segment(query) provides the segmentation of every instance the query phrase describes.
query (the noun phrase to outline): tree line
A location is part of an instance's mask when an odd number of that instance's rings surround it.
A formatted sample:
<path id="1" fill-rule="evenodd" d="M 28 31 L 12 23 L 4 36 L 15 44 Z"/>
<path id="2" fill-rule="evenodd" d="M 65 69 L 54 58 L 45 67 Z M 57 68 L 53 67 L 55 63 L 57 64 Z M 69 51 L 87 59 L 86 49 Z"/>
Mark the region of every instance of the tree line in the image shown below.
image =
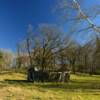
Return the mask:
<path id="1" fill-rule="evenodd" d="M 58 16 L 60 16 L 64 19 L 64 23 L 67 23 L 66 27 L 68 27 L 69 28 L 67 32 L 63 32 L 58 26 L 45 24 L 40 25 L 35 31 L 32 30 L 32 26 L 30 24 L 28 30 L 28 34 L 24 40 L 20 42 L 17 46 L 17 51 L 18 58 L 17 56 L 17 61 L 19 68 L 22 66 L 24 66 L 30 64 L 31 66 L 33 65 L 38 68 L 36 69 L 41 69 L 42 71 L 47 70 L 67 67 L 67 70 L 71 70 L 74 74 L 77 72 L 82 72 L 92 74 L 99 74 L 100 72 L 100 62 L 99 64 L 100 58 L 100 27 L 93 22 L 93 18 L 94 20 L 100 13 L 99 4 L 97 5 L 91 4 L 90 7 L 87 8 L 83 7 L 82 9 L 82 4 L 84 4 L 84 2 L 80 0 L 61 0 L 63 1 L 58 1 L 56 7 L 54 7 L 54 9 L 58 14 L 59 12 Z M 76 36 L 76 38 L 78 34 L 83 34 L 83 37 L 91 33 L 92 34 L 91 37 L 87 38 L 89 40 L 86 40 L 85 44 L 80 43 L 76 41 L 74 37 Z M 89 12 L 92 11 L 93 9 L 93 12 Z M 67 26 L 69 25 L 70 27 Z"/>
<path id="2" fill-rule="evenodd" d="M 67 32 L 63 31 L 57 24 L 56 25 L 52 24 L 40 24 L 37 28 L 33 30 L 32 25 L 28 25 L 28 30 L 25 38 L 17 44 L 17 53 L 16 53 L 14 58 L 16 63 L 14 64 L 15 68 L 20 69 L 22 68 L 27 69 L 32 68 L 37 70 L 41 70 L 42 72 L 54 70 L 55 71 L 59 71 L 64 72 L 66 69 L 66 71 L 70 71 L 75 74 L 77 72 L 83 73 L 87 73 L 91 75 L 94 74 L 100 74 L 100 27 L 93 22 L 93 18 L 94 19 L 99 15 L 100 9 L 99 5 L 92 5 L 87 9 L 81 5 L 84 3 L 80 0 L 61 0 L 63 1 L 59 1 L 54 9 L 58 14 L 59 12 L 58 16 L 61 16 L 64 21 L 64 24 L 68 24 L 64 26 L 69 29 L 68 30 Z M 9 64 L 13 60 L 8 60 L 13 57 L 9 54 L 5 52 L 0 51 L 0 66 L 5 63 L 6 65 L 4 66 L 9 66 Z M 86 36 L 86 38 L 88 34 L 89 36 L 84 44 L 83 45 L 80 40 L 78 43 L 74 37 L 78 37 L 78 35 Z M 7 57 L 9 58 L 7 61 Z M 92 11 L 93 9 L 93 12 L 89 12 Z M 58 22 L 61 23 L 61 21 Z"/>
<path id="3" fill-rule="evenodd" d="M 29 30 L 33 28 L 29 28 L 32 26 L 29 26 L 28 34 L 26 38 L 17 45 L 17 62 L 18 68 L 24 67 L 30 65 L 37 68 L 43 70 L 41 71 L 50 70 L 54 69 L 53 70 L 61 68 L 67 68 L 67 70 L 71 70 L 75 75 L 76 72 L 80 72 L 92 74 L 100 73 L 99 71 L 100 69 L 99 63 L 100 59 L 100 40 L 97 36 L 96 38 L 91 40 L 85 44 L 83 45 L 81 45 L 68 35 L 65 35 L 65 33 L 61 31 L 58 27 L 50 25 L 44 24 L 46 25 L 40 25 L 42 26 L 38 28 L 36 32 L 34 32 L 31 30 Z"/>

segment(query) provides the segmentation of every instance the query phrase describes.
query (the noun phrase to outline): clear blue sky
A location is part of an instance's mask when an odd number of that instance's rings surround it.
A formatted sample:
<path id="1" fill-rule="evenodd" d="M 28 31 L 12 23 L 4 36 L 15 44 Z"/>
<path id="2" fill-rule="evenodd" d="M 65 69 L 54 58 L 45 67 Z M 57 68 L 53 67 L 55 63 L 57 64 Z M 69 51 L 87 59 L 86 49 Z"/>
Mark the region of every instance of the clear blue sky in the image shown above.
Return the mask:
<path id="1" fill-rule="evenodd" d="M 0 0 L 0 48 L 2 48 L 11 49 L 15 51 L 16 49 L 16 43 L 24 37 L 27 31 L 28 24 L 32 24 L 34 29 L 38 24 L 43 23 L 50 23 L 54 22 L 54 18 L 52 13 L 52 9 L 54 6 L 54 1 L 56 0 Z"/>
<path id="2" fill-rule="evenodd" d="M 56 18 L 54 14 L 53 15 L 52 10 L 55 5 L 55 2 L 58 0 L 0 0 L 0 48 L 12 49 L 14 52 L 16 49 L 16 43 L 25 37 L 26 31 L 27 33 L 27 28 L 28 24 L 32 24 L 33 26 L 34 29 L 38 24 L 43 23 L 54 23 L 56 19 L 54 18 Z M 94 2 L 96 3 L 100 2 L 99 0 L 92 0 L 86 0 L 89 5 L 91 1 L 92 5 Z"/>

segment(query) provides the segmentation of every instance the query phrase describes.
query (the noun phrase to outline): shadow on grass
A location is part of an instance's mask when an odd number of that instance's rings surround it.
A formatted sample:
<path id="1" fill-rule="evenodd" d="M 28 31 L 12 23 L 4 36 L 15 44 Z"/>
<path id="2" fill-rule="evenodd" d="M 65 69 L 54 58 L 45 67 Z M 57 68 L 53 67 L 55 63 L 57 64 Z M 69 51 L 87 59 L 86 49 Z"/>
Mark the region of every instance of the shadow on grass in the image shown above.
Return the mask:
<path id="1" fill-rule="evenodd" d="M 28 83 L 28 81 L 26 80 L 13 80 L 5 79 L 6 82 L 11 83 Z"/>
<path id="2" fill-rule="evenodd" d="M 10 85 L 21 86 L 25 86 L 25 87 L 29 85 L 29 84 L 32 85 L 33 83 L 34 82 L 29 82 L 26 80 L 13 80 L 5 79 L 5 83 L 6 83 Z"/>
<path id="3" fill-rule="evenodd" d="M 5 82 L 8 84 L 12 85 L 19 86 L 19 85 L 25 87 L 29 87 L 30 89 L 34 87 L 32 86 L 34 86 L 40 89 L 47 89 L 56 90 L 54 91 L 58 90 L 67 91 L 71 91 L 76 90 L 74 91 L 80 90 L 84 91 L 87 90 L 91 91 L 91 90 L 95 91 L 99 90 L 100 92 L 100 82 L 93 82 L 95 81 L 91 82 L 93 81 L 90 82 L 86 81 L 88 82 L 83 82 L 71 81 L 68 83 L 54 83 L 50 82 L 46 83 L 38 83 L 34 82 L 36 83 L 30 82 L 29 82 L 26 80 L 7 80 L 6 78 Z"/>

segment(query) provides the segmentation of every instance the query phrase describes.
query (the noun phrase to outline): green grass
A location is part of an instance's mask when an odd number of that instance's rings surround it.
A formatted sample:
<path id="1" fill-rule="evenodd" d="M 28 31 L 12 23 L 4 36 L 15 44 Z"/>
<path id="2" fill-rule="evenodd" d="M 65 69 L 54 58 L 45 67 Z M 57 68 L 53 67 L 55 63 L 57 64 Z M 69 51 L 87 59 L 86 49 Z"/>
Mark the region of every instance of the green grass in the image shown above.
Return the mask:
<path id="1" fill-rule="evenodd" d="M 29 83 L 25 81 L 26 77 L 27 76 L 21 73 L 9 72 L 2 72 L 0 75 L 0 100 L 100 100 L 100 76 L 92 76 L 80 74 L 81 75 L 71 75 L 71 81 L 68 83 Z"/>

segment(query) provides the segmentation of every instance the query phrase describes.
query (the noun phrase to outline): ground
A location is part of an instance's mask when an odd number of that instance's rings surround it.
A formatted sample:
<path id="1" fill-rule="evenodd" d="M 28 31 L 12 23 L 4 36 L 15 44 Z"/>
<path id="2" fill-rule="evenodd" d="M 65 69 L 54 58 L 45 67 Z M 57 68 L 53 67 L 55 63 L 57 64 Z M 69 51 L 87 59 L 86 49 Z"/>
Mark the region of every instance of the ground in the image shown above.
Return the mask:
<path id="1" fill-rule="evenodd" d="M 71 75 L 71 81 L 68 83 L 30 83 L 26 82 L 26 75 L 22 73 L 14 72 L 1 72 L 0 75 L 0 100 L 100 100 L 100 78 L 99 74 L 97 77 L 96 75 L 92 76 L 80 74 L 75 75 Z"/>

